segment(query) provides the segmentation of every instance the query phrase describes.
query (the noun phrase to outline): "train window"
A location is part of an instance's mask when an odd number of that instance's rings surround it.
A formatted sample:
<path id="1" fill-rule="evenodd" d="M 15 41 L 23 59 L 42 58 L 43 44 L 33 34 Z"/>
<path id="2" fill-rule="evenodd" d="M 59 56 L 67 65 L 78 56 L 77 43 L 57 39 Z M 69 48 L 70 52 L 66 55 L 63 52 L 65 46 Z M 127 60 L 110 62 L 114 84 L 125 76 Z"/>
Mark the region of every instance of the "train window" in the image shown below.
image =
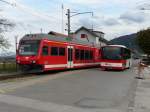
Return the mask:
<path id="1" fill-rule="evenodd" d="M 58 47 L 51 47 L 51 55 L 54 56 L 58 56 Z"/>
<path id="2" fill-rule="evenodd" d="M 90 51 L 90 54 L 89 59 L 92 60 L 93 58 L 93 51 Z"/>
<path id="3" fill-rule="evenodd" d="M 65 48 L 59 48 L 59 56 L 65 56 Z"/>
<path id="4" fill-rule="evenodd" d="M 85 52 L 85 60 L 89 60 L 89 51 L 87 49 Z"/>
<path id="5" fill-rule="evenodd" d="M 47 56 L 48 54 L 48 46 L 43 46 L 42 50 L 42 54 L 43 56 Z"/>
<path id="6" fill-rule="evenodd" d="M 84 60 L 84 50 L 80 50 L 82 51 L 79 53 L 81 53 L 80 58 L 80 60 Z"/>
<path id="7" fill-rule="evenodd" d="M 79 49 L 76 49 L 75 52 L 75 59 L 78 60 L 80 59 L 80 53 Z"/>
<path id="8" fill-rule="evenodd" d="M 101 49 L 99 49 L 99 59 L 101 59 Z"/>

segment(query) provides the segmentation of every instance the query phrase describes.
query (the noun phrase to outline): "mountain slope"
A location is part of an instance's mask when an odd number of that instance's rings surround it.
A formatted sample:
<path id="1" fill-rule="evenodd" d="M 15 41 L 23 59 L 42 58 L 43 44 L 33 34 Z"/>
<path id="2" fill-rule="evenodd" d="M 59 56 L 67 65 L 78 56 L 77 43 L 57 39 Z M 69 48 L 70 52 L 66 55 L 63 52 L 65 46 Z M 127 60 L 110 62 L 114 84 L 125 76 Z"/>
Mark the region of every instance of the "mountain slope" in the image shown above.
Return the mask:
<path id="1" fill-rule="evenodd" d="M 133 50 L 138 53 L 141 53 L 142 52 L 138 45 L 136 40 L 137 36 L 135 32 L 134 34 L 127 35 L 116 38 L 109 41 L 111 45 L 112 44 L 116 44 L 123 45 Z"/>

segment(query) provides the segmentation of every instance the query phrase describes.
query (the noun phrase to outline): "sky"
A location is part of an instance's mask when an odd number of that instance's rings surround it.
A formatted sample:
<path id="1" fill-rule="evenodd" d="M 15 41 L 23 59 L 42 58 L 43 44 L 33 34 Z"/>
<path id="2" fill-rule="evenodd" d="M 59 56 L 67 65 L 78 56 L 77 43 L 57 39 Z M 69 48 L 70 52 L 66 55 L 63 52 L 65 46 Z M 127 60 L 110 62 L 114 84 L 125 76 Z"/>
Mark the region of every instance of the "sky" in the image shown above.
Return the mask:
<path id="1" fill-rule="evenodd" d="M 70 9 L 72 13 L 73 12 L 81 13 L 82 12 L 92 12 L 94 13 L 93 17 L 90 13 L 78 15 L 71 18 L 71 31 L 73 32 L 75 31 L 82 26 L 84 26 L 90 29 L 91 29 L 93 25 L 94 30 L 101 31 L 105 33 L 105 39 L 109 40 L 120 36 L 138 32 L 139 30 L 147 28 L 150 26 L 150 1 L 148 0 L 0 0 L 0 17 L 1 17 L 5 18 L 14 23 L 15 23 L 15 27 L 4 34 L 7 39 L 12 43 L 12 48 L 10 49 L 14 50 L 15 48 L 15 36 L 17 36 L 19 40 L 24 35 L 28 33 L 37 33 L 41 32 L 41 28 L 43 33 L 47 33 L 50 31 L 54 31 L 62 33 L 68 33 L 63 29 L 67 29 L 66 22 L 67 24 L 67 19 L 66 15 L 67 9 Z M 145 11 L 140 9 L 145 8 Z M 1 1 L 5 1 L 9 3 L 6 3 Z M 63 5 L 63 11 L 62 10 L 62 3 Z M 63 16 L 62 17 L 62 12 L 63 12 Z"/>

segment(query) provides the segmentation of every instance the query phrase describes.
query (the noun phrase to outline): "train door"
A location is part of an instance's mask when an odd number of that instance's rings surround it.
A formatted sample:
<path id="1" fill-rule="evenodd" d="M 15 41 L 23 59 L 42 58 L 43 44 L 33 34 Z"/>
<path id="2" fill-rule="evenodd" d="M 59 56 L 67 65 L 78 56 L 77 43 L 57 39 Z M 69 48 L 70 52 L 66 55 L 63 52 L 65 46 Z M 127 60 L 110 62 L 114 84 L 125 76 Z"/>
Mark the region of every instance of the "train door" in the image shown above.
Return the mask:
<path id="1" fill-rule="evenodd" d="M 68 57 L 67 62 L 67 68 L 73 68 L 73 46 L 67 46 L 67 59 Z"/>

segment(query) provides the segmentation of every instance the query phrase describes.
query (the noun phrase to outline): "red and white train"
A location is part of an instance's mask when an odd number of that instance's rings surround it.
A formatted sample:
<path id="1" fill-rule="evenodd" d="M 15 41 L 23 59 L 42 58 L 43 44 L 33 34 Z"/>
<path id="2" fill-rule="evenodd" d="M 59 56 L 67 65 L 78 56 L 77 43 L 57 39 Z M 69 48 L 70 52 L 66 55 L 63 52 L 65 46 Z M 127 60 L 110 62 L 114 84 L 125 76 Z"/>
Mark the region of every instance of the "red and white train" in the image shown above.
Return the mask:
<path id="1" fill-rule="evenodd" d="M 50 34 L 27 34 L 20 40 L 17 53 L 16 60 L 21 70 L 28 72 L 40 72 L 52 70 L 69 69 L 76 68 L 80 68 L 94 66 L 100 66 L 100 56 L 101 58 L 100 48 L 95 47 L 93 44 L 89 43 L 85 43 L 78 41 L 74 39 L 72 41 L 68 41 L 68 37 L 58 36 Z"/>

